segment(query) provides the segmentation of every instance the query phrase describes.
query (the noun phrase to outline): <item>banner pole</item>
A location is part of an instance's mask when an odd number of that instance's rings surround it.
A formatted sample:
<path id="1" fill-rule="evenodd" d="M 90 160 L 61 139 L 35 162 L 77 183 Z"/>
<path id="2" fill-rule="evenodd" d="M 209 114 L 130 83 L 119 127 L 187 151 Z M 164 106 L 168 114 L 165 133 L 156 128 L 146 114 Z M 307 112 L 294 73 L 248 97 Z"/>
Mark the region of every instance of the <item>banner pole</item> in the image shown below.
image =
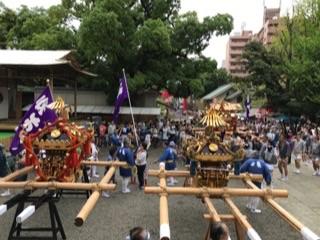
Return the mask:
<path id="1" fill-rule="evenodd" d="M 128 87 L 125 71 L 124 67 L 123 69 L 122 69 L 125 82 L 127 91 L 128 98 L 130 110 L 133 124 L 134 132 L 134 134 L 136 142 L 137 147 L 139 146 L 138 144 L 138 140 L 136 128 L 135 122 L 132 109 L 131 101 Z"/>
<path id="2" fill-rule="evenodd" d="M 51 79 L 47 79 L 46 82 L 47 86 L 49 87 L 50 93 L 54 101 L 53 89 L 53 86 L 51 81 L 49 80 Z"/>

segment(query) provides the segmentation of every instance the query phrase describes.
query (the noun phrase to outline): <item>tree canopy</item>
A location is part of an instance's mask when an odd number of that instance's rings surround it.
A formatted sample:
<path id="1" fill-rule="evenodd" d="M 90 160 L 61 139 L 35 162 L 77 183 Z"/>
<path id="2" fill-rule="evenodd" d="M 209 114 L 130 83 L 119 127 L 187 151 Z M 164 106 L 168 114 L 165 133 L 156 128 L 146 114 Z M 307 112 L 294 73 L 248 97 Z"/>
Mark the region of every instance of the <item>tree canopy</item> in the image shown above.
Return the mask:
<path id="1" fill-rule="evenodd" d="M 230 33 L 233 26 L 233 18 L 228 14 L 220 14 L 200 20 L 195 12 L 189 12 L 179 15 L 180 5 L 180 0 L 72 0 L 63 0 L 60 5 L 53 6 L 46 10 L 39 8 L 28 9 L 25 5 L 15 12 L 0 4 L 0 48 L 33 49 L 76 49 L 79 60 L 84 67 L 99 74 L 99 77 L 91 82 L 85 80 L 81 81 L 82 86 L 87 86 L 106 89 L 110 94 L 111 99 L 114 99 L 118 85 L 118 80 L 124 67 L 127 73 L 129 88 L 134 95 L 149 89 L 160 90 L 167 87 L 172 95 L 183 97 L 192 95 L 200 96 L 206 93 L 216 86 L 216 82 L 222 82 L 229 81 L 230 76 L 221 70 L 218 70 L 216 61 L 206 57 L 201 53 L 209 45 L 209 41 L 212 37 Z"/>
<path id="2" fill-rule="evenodd" d="M 288 16 L 280 18 L 280 27 L 277 35 L 270 47 L 265 47 L 255 41 L 247 45 L 243 56 L 247 61 L 247 68 L 252 75 L 248 78 L 253 85 L 257 87 L 263 85 L 263 91 L 266 93 L 269 105 L 275 108 L 295 114 L 305 113 L 311 115 L 316 115 L 320 113 L 314 110 L 319 109 L 320 101 L 320 64 L 319 60 L 320 48 L 320 34 L 319 30 L 320 22 L 320 0 L 304 0 L 299 2 L 294 9 L 293 16 Z"/>

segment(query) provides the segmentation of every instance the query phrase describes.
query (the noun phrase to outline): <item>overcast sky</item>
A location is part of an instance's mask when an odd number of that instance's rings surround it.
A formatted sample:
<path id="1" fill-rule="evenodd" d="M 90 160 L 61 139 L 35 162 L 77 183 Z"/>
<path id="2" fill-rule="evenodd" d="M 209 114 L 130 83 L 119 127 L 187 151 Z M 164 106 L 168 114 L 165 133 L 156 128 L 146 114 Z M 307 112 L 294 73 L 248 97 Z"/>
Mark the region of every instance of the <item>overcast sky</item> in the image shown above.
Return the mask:
<path id="1" fill-rule="evenodd" d="M 245 26 L 245 30 L 253 30 L 254 33 L 259 31 L 262 26 L 263 10 L 264 1 L 267 7 L 278 7 L 281 1 L 281 14 L 286 15 L 289 10 L 291 10 L 294 0 L 181 0 L 181 12 L 196 11 L 201 19 L 206 16 L 212 16 L 218 13 L 228 13 L 232 15 L 234 19 L 234 28 L 233 32 L 241 32 L 241 26 Z M 204 54 L 217 60 L 219 67 L 225 58 L 226 46 L 228 40 L 228 36 L 221 37 L 215 37 L 211 40 L 210 45 L 205 51 Z M 18 7 L 22 4 L 32 7 L 39 6 L 47 8 L 52 5 L 60 3 L 60 0 L 1 0 L 7 6 L 14 9 Z"/>

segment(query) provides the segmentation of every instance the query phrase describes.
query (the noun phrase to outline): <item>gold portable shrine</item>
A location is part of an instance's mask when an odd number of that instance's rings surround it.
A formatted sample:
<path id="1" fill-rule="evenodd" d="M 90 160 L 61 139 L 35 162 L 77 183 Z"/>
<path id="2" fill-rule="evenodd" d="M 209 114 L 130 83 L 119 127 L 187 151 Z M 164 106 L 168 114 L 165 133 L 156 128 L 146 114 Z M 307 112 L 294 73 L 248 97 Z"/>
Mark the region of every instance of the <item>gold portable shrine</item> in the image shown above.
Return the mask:
<path id="1" fill-rule="evenodd" d="M 215 133 L 230 127 L 225 118 L 224 112 L 219 111 L 212 105 L 206 112 L 200 122 L 205 126 L 204 132 L 200 133 L 194 138 L 189 140 L 186 144 L 185 150 L 186 154 L 191 160 L 195 161 L 195 166 L 190 166 L 195 168 L 195 174 L 191 185 L 195 187 L 205 187 L 218 188 L 227 186 L 229 178 L 229 171 L 234 160 L 244 154 L 241 149 L 236 152 L 232 152 L 229 145 L 221 141 L 220 137 Z"/>

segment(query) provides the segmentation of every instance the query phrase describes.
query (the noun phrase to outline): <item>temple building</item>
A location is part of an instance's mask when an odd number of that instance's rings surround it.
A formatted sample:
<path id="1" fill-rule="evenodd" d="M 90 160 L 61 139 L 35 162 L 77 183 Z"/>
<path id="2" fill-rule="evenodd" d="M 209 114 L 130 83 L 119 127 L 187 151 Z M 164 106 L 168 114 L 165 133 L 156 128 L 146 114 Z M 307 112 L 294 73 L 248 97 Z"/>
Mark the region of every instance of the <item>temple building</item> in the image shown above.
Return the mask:
<path id="1" fill-rule="evenodd" d="M 76 113 L 77 103 L 77 77 L 80 76 L 95 77 L 96 75 L 81 69 L 80 65 L 76 60 L 74 56 L 74 52 L 69 50 L 44 51 L 42 50 L 0 50 L 0 119 L 20 119 L 22 115 L 23 109 L 26 105 L 32 103 L 34 99 L 35 85 L 40 86 L 46 86 L 46 80 L 49 79 L 52 86 L 68 86 L 73 92 L 73 103 Z"/>

